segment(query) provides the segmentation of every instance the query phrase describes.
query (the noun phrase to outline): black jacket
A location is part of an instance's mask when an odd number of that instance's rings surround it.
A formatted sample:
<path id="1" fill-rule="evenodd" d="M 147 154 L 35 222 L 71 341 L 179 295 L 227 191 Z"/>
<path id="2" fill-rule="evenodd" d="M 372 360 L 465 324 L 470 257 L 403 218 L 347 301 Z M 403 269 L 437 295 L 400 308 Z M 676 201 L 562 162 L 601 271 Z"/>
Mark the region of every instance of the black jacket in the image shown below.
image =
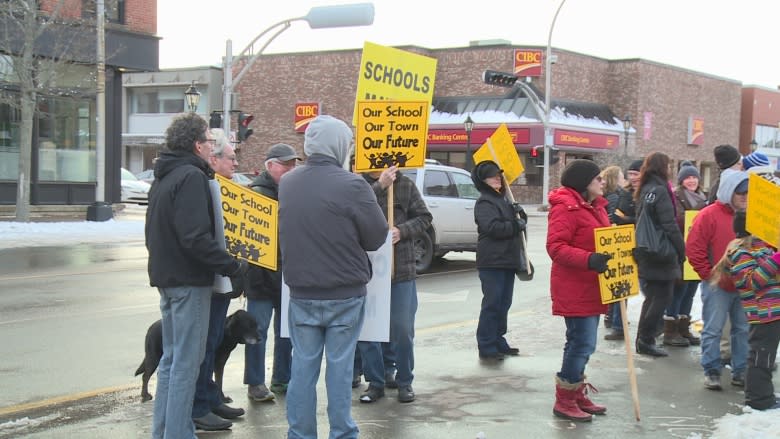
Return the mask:
<path id="1" fill-rule="evenodd" d="M 634 194 L 633 188 L 629 186 L 629 188 L 624 190 L 620 193 L 614 215 L 615 224 L 619 225 L 632 224 L 636 224 L 636 213 L 635 202 L 633 198 Z M 622 215 L 618 214 L 618 209 Z M 612 216 L 610 216 L 610 220 L 612 220 Z"/>
<path id="2" fill-rule="evenodd" d="M 247 274 L 247 280 L 245 284 L 245 294 L 248 299 L 258 300 L 263 299 L 272 299 L 276 307 L 281 304 L 281 250 L 279 245 L 277 258 L 278 266 L 276 271 L 263 267 L 251 265 Z M 267 171 L 264 171 L 249 185 L 254 191 L 274 200 L 278 200 L 278 185 Z"/>
<path id="3" fill-rule="evenodd" d="M 146 245 L 149 254 L 148 271 L 151 285 L 157 287 L 198 286 L 213 285 L 215 273 L 229 275 L 237 271 L 240 262 L 224 251 L 215 238 L 212 202 L 208 182 L 213 176 L 213 172 L 205 161 L 191 153 L 175 151 L 171 152 L 166 151 L 161 154 L 155 165 L 155 179 L 150 190 L 145 229 Z"/>
<path id="4" fill-rule="evenodd" d="M 516 271 L 522 268 L 523 260 L 522 253 L 523 249 L 520 234 L 525 227 L 525 223 L 517 217 L 511 204 L 504 196 L 503 192 L 499 193 L 482 181 L 472 176 L 473 181 L 481 194 L 475 205 L 474 215 L 478 230 L 478 239 L 476 257 L 477 268 L 491 268 L 508 269 Z"/>
<path id="5" fill-rule="evenodd" d="M 640 192 L 637 202 L 637 220 L 642 214 L 643 210 L 647 209 L 647 213 L 658 229 L 662 230 L 670 240 L 677 252 L 678 256 L 677 260 L 672 260 L 662 263 L 647 261 L 642 258 L 637 259 L 639 277 L 650 280 L 675 280 L 681 278 L 681 265 L 685 258 L 685 244 L 676 220 L 675 209 L 675 202 L 670 193 L 667 182 L 658 176 L 652 175 L 648 181 L 640 188 Z"/>

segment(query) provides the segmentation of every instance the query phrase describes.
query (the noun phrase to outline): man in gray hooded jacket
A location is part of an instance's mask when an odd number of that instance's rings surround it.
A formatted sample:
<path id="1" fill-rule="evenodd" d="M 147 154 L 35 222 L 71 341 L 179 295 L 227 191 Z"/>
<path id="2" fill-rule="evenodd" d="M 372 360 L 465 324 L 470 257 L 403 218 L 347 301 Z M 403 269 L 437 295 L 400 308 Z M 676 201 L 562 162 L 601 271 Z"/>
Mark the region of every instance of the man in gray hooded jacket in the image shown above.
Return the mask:
<path id="1" fill-rule="evenodd" d="M 323 115 L 316 118 L 309 124 L 304 137 L 304 152 L 308 156 L 306 164 L 282 176 L 279 187 L 279 242 L 281 247 L 283 278 L 290 289 L 289 326 L 294 355 L 287 397 L 288 438 L 317 439 L 316 386 L 319 376 L 323 350 L 326 355 L 326 382 L 330 428 L 330 437 L 357 438 L 358 428 L 351 416 L 351 386 L 355 348 L 363 322 L 366 287 L 372 273 L 367 251 L 375 251 L 386 241 L 388 225 L 371 188 L 363 178 L 344 169 L 352 144 L 353 132 L 345 123 L 331 116 Z"/>

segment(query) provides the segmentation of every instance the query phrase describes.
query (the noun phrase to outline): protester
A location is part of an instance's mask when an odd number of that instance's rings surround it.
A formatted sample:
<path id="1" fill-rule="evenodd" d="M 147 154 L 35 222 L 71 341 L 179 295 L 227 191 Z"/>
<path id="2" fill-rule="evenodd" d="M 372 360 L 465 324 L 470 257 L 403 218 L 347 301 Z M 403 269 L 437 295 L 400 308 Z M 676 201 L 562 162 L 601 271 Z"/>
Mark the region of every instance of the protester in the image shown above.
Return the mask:
<path id="1" fill-rule="evenodd" d="M 599 316 L 606 311 L 606 306 L 601 303 L 598 274 L 606 271 L 609 255 L 595 252 L 594 228 L 609 226 L 609 220 L 605 209 L 607 202 L 603 197 L 602 180 L 598 166 L 593 161 L 577 159 L 568 163 L 564 169 L 561 178 L 562 187 L 554 190 L 549 194 L 550 208 L 548 218 L 547 251 L 552 261 L 550 284 L 553 315 L 563 316 L 566 324 L 566 339 L 561 370 L 556 374 L 556 399 L 553 412 L 556 416 L 576 421 L 590 421 L 593 414 L 605 414 L 606 407 L 593 403 L 587 396 L 587 388 L 592 386 L 585 382 L 585 368 L 596 347 Z"/>
<path id="2" fill-rule="evenodd" d="M 736 148 L 727 144 L 715 146 L 713 152 L 716 163 L 722 174 L 723 171 L 727 169 L 738 170 L 743 170 L 742 157 Z M 708 193 L 708 204 L 711 204 L 717 201 L 717 194 L 721 178 L 720 174 L 716 180 L 715 180 Z"/>
<path id="3" fill-rule="evenodd" d="M 778 276 L 780 269 L 780 253 L 776 253 L 776 249 L 760 239 L 749 234 L 745 227 L 745 211 L 738 211 L 734 214 L 733 227 L 736 239 L 729 244 L 723 257 L 713 270 L 712 282 L 717 285 L 723 277 L 728 277 L 735 284 L 750 325 L 748 358 L 745 379 L 745 404 L 757 410 L 775 409 L 780 408 L 780 402 L 775 396 L 772 378 L 773 367 L 780 337 L 780 283 Z"/>
<path id="4" fill-rule="evenodd" d="M 228 419 L 235 419 L 245 414 L 243 408 L 232 408 L 223 402 L 221 391 L 213 379 L 215 363 L 215 356 L 217 348 L 222 342 L 227 313 L 231 299 L 238 297 L 242 294 L 243 284 L 239 278 L 234 280 L 217 275 L 211 299 L 205 355 L 201 365 L 197 381 L 192 414 L 193 421 L 197 429 L 208 431 L 227 430 L 233 425 Z M 208 164 L 215 173 L 227 179 L 231 179 L 238 165 L 235 152 L 229 140 L 222 129 L 215 128 L 210 130 L 215 141 Z M 226 247 L 224 236 L 224 225 L 222 220 L 221 203 L 220 186 L 216 180 L 208 180 L 212 193 L 215 224 L 215 234 L 222 249 Z"/>
<path id="5" fill-rule="evenodd" d="M 635 224 L 635 209 L 634 194 L 638 186 L 640 170 L 644 160 L 634 160 L 630 164 L 626 172 L 628 183 L 624 184 L 622 193 L 620 192 L 617 205 L 612 218 L 615 224 L 620 225 Z M 605 317 L 605 327 L 611 328 L 611 331 L 604 335 L 604 340 L 624 340 L 623 325 L 619 301 L 609 305 L 608 311 Z"/>
<path id="6" fill-rule="evenodd" d="M 619 224 L 620 216 L 616 214 L 619 200 L 625 189 L 623 188 L 626 184 L 622 169 L 619 166 L 613 165 L 605 168 L 601 173 L 604 185 L 603 187 L 604 197 L 608 203 L 606 208 L 611 224 Z"/>
<path id="7" fill-rule="evenodd" d="M 664 311 L 672 300 L 675 282 L 682 278 L 681 266 L 685 259 L 685 243 L 676 220 L 676 208 L 671 185 L 669 181 L 670 159 L 666 154 L 655 152 L 646 158 L 640 172 L 639 184 L 635 199 L 637 206 L 637 222 L 646 219 L 652 223 L 655 230 L 663 233 L 666 239 L 670 241 L 676 252 L 676 257 L 669 260 L 661 260 L 653 259 L 643 253 L 635 253 L 642 293 L 644 297 L 638 325 L 635 347 L 637 353 L 657 357 L 663 357 L 669 355 L 662 347 L 656 345 L 656 339 Z"/>
<path id="8" fill-rule="evenodd" d="M 471 179 L 481 194 L 474 207 L 474 218 L 477 225 L 478 237 L 476 262 L 483 295 L 476 334 L 479 358 L 487 360 L 502 360 L 506 355 L 519 356 L 519 349 L 511 347 L 505 337 L 507 332 L 508 312 L 512 303 L 515 274 L 523 267 L 521 232 L 525 230 L 527 216 L 523 210 L 516 211 L 512 204 L 506 199 L 506 188 L 502 180 L 502 171 L 496 163 L 488 160 L 479 163 L 472 171 Z"/>
<path id="9" fill-rule="evenodd" d="M 392 381 L 398 389 L 397 398 L 399 402 L 406 403 L 414 401 L 415 395 L 412 385 L 414 364 L 414 325 L 417 308 L 416 269 L 414 240 L 425 234 L 431 225 L 432 217 L 414 182 L 399 172 L 397 167 L 393 166 L 380 172 L 362 174 L 372 188 L 382 211 L 387 215 L 388 209 L 388 188 L 393 185 L 393 224 L 391 229 L 394 252 L 393 257 L 393 272 L 391 284 L 390 335 L 389 343 L 395 356 L 395 371 L 387 369 L 384 353 L 383 344 L 378 342 L 357 342 L 362 360 L 362 371 L 370 385 L 360 397 L 361 403 L 371 403 L 384 396 L 384 387 Z"/>
<path id="10" fill-rule="evenodd" d="M 366 252 L 377 250 L 387 239 L 388 225 L 372 190 L 363 178 L 344 169 L 352 145 L 353 133 L 343 121 L 322 114 L 311 121 L 304 135 L 304 152 L 308 157 L 306 165 L 289 172 L 279 182 L 279 239 L 282 255 L 282 269 L 285 281 L 290 288 L 289 317 L 289 331 L 294 353 L 287 397 L 288 438 L 317 439 L 317 398 L 316 387 L 319 377 L 323 351 L 326 356 L 326 381 L 330 438 L 357 438 L 358 428 L 351 415 L 351 386 L 355 346 L 363 323 L 366 286 L 371 277 L 371 266 Z"/>
<path id="11" fill-rule="evenodd" d="M 672 301 L 666 309 L 664 317 L 664 327 L 663 344 L 669 346 L 679 346 L 683 347 L 700 344 L 700 338 L 691 333 L 690 329 L 692 305 L 699 284 L 699 280 L 681 280 L 675 283 Z M 689 162 L 684 162 L 678 171 L 677 180 L 678 185 L 674 191 L 674 197 L 676 204 L 677 222 L 681 232 L 685 237 L 685 211 L 700 211 L 706 204 L 706 196 L 700 186 L 700 175 L 698 169 Z"/>
<path id="12" fill-rule="evenodd" d="M 281 338 L 281 247 L 277 259 L 277 270 L 252 265 L 247 274 L 247 312 L 253 316 L 258 324 L 259 343 L 245 346 L 244 384 L 248 385 L 247 394 L 252 401 L 273 401 L 276 393 L 285 394 L 290 379 L 292 346 L 289 338 Z M 282 176 L 293 169 L 300 158 L 292 146 L 280 143 L 272 146 L 266 154 L 265 171 L 259 174 L 250 185 L 253 190 L 273 200 L 278 200 L 278 185 Z M 272 315 L 274 328 L 273 365 L 270 391 L 265 383 L 265 357 L 268 333 Z"/>
<path id="13" fill-rule="evenodd" d="M 745 171 L 726 170 L 721 175 L 717 201 L 701 210 L 694 220 L 686 244 L 686 254 L 690 263 L 701 279 L 702 314 L 704 325 L 701 335 L 701 364 L 705 374 L 704 387 L 713 390 L 721 390 L 721 370 L 723 366 L 721 362 L 719 341 L 727 318 L 731 319 L 731 359 L 732 377 L 731 382 L 733 386 L 744 386 L 744 372 L 746 367 L 748 323 L 735 287 L 728 277 L 723 278 L 716 284 L 709 282 L 713 274 L 713 267 L 723 256 L 729 243 L 735 238 L 732 224 L 735 211 L 745 210 L 747 204 L 748 176 Z"/>
<path id="14" fill-rule="evenodd" d="M 155 164 L 155 179 L 150 191 L 146 219 L 146 246 L 149 254 L 148 271 L 151 285 L 158 288 L 162 318 L 163 354 L 159 363 L 152 430 L 152 436 L 157 439 L 194 437 L 193 401 L 198 373 L 205 354 L 211 298 L 216 275 L 241 276 L 246 272 L 248 262 L 230 257 L 215 236 L 215 208 L 208 184 L 214 174 L 208 164 L 214 139 L 209 131 L 207 122 L 194 112 L 176 116 L 166 131 L 166 147 Z"/>

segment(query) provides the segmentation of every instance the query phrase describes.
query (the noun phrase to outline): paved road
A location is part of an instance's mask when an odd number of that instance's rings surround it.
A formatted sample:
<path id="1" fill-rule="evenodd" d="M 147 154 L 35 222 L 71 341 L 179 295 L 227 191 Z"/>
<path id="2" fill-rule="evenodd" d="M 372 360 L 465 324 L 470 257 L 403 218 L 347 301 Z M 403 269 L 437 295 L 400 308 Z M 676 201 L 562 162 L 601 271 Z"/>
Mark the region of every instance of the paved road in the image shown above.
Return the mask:
<path id="1" fill-rule="evenodd" d="M 702 389 L 697 349 L 676 349 L 670 358 L 657 360 L 638 356 L 636 363 L 640 392 L 642 421 L 634 419 L 623 343 L 601 340 L 588 368 L 589 378 L 601 391 L 593 398 L 609 406 L 609 413 L 590 424 L 575 424 L 552 417 L 553 373 L 559 368 L 564 329 L 562 319 L 550 317 L 548 292 L 549 261 L 544 251 L 545 224 L 532 220 L 530 249 L 538 274 L 534 281 L 516 284 L 508 338 L 523 354 L 492 366 L 477 359 L 474 336 L 481 296 L 478 278 L 473 268 L 473 254 L 452 255 L 433 273 L 419 278 L 420 306 L 417 324 L 415 386 L 419 399 L 411 404 L 398 404 L 391 389 L 387 397 L 374 404 L 359 404 L 356 389 L 353 410 L 363 438 L 474 438 L 481 430 L 489 438 L 554 437 L 577 438 L 608 437 L 688 437 L 692 434 L 707 436 L 713 428 L 713 420 L 727 413 L 738 413 L 743 396 L 740 389 L 727 387 L 722 393 Z M 131 376 L 142 357 L 143 338 L 147 325 L 159 317 L 155 293 L 146 285 L 144 246 L 139 244 L 80 246 L 74 248 L 0 251 L 0 371 L 0 387 L 5 395 L 0 403 L 0 437 L 57 438 L 148 438 L 152 403 L 140 404 L 140 380 Z M 226 370 L 226 392 L 249 411 L 230 433 L 209 433 L 201 437 L 283 438 L 286 430 L 284 397 L 272 403 L 253 404 L 245 399 L 242 381 L 243 350 L 239 348 L 233 354 Z M 327 437 L 326 400 L 321 379 L 319 417 L 320 437 Z M 628 307 L 634 323 L 641 303 L 633 298 Z"/>

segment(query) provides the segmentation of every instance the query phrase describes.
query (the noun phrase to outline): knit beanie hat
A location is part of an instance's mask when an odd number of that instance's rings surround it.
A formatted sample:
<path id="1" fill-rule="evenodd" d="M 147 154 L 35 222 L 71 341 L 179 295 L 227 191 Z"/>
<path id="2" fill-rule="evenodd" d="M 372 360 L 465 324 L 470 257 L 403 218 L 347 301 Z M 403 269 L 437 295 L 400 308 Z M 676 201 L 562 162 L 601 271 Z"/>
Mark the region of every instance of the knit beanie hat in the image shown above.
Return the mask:
<path id="1" fill-rule="evenodd" d="M 764 154 L 759 152 L 753 152 L 743 158 L 743 166 L 745 171 L 752 167 L 767 166 L 770 164 L 768 157 Z"/>
<path id="2" fill-rule="evenodd" d="M 714 148 L 714 154 L 715 160 L 719 168 L 723 170 L 729 168 L 735 164 L 740 160 L 741 156 L 736 148 L 730 145 L 724 144 L 723 145 L 719 145 Z"/>
<path id="3" fill-rule="evenodd" d="M 696 167 L 691 165 L 686 165 L 681 167 L 678 173 L 677 180 L 678 184 L 682 184 L 685 179 L 691 176 L 694 176 L 700 180 L 701 178 L 700 174 Z"/>
<path id="4" fill-rule="evenodd" d="M 635 160 L 629 165 L 628 170 L 631 171 L 640 171 L 642 165 L 644 161 L 645 160 L 640 159 L 639 160 Z"/>
<path id="5" fill-rule="evenodd" d="M 733 230 L 735 234 L 736 238 L 741 238 L 749 236 L 750 234 L 746 229 L 746 212 L 741 210 L 735 212 L 733 219 Z"/>
<path id="6" fill-rule="evenodd" d="M 573 189 L 579 193 L 583 193 L 594 178 L 600 174 L 600 169 L 593 161 L 584 159 L 577 159 L 568 163 L 562 172 L 561 181 L 562 185 Z"/>

